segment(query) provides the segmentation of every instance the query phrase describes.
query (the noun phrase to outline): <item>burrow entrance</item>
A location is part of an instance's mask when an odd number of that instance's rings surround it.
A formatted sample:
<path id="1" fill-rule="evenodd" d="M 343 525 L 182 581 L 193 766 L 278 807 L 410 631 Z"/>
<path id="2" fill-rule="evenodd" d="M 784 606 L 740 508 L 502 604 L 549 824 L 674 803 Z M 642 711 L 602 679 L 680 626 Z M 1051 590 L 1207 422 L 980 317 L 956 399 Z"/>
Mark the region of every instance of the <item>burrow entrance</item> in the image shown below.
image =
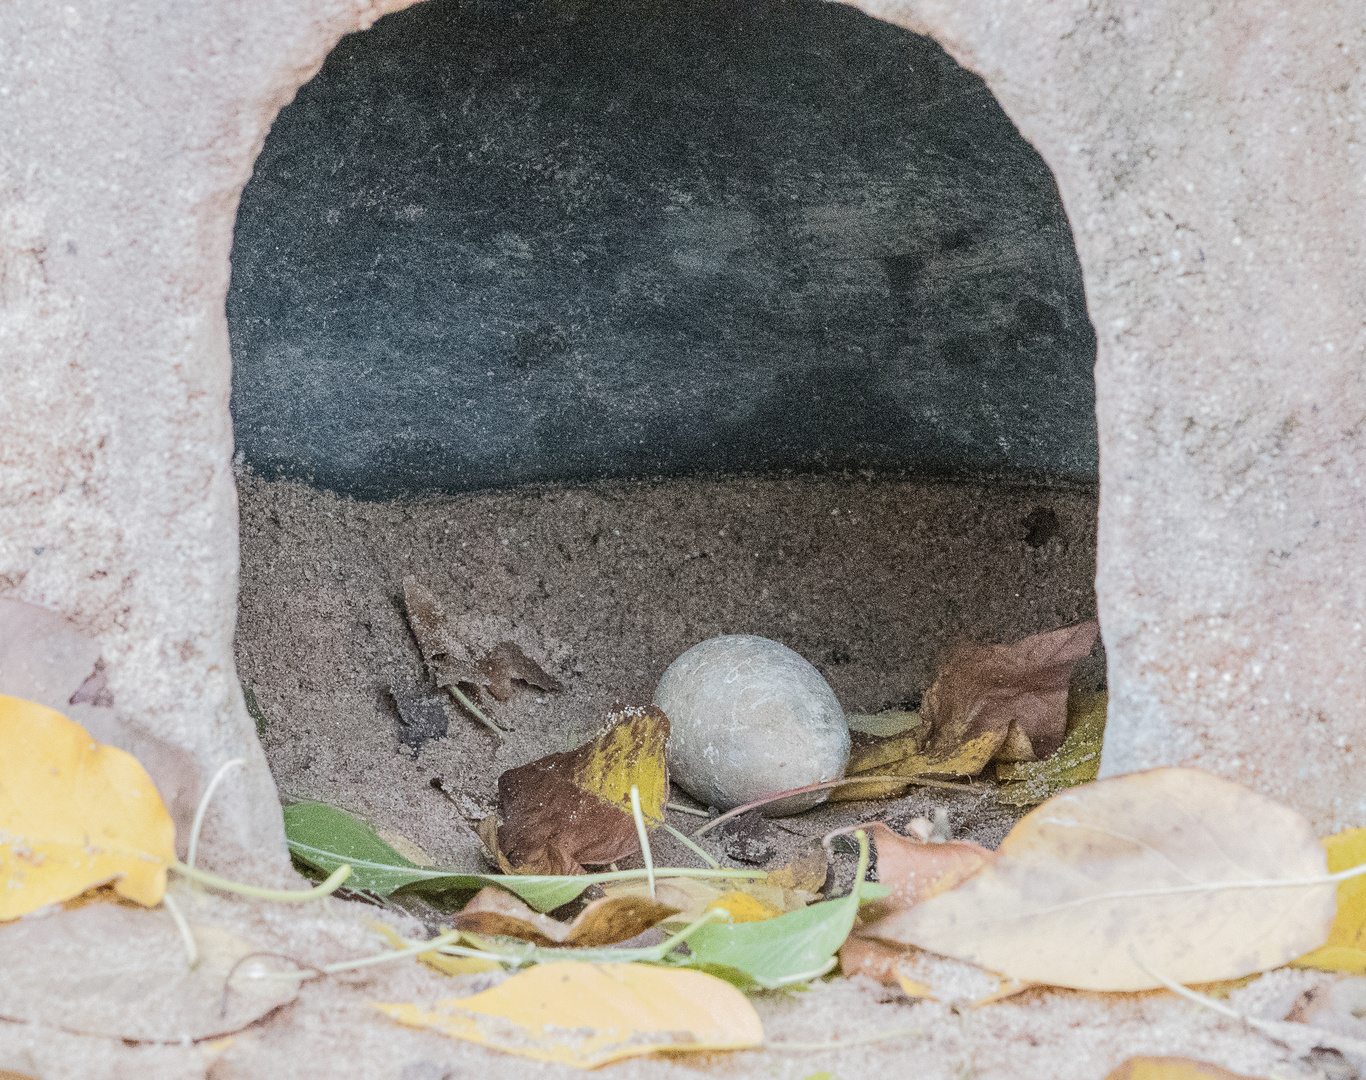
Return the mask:
<path id="1" fill-rule="evenodd" d="M 500 771 L 589 737 L 614 701 L 647 701 L 663 667 L 694 642 L 721 632 L 777 637 L 815 663 L 851 712 L 916 703 L 944 646 L 958 639 L 1005 640 L 1094 615 L 1095 515 L 1094 343 L 1069 227 L 1050 173 L 981 84 L 928 40 L 826 3 L 476 4 L 437 1 L 391 17 L 342 42 L 275 125 L 240 205 L 229 303 L 242 515 L 238 661 L 282 795 L 332 801 L 401 831 L 442 862 L 474 865 L 479 847 L 465 820 L 488 809 Z M 406 740 L 389 691 L 422 685 L 422 664 L 396 600 L 409 573 L 430 585 L 483 645 L 510 637 L 565 681 L 559 695 L 525 690 L 499 706 L 514 732 L 501 746 L 452 708 L 445 736 Z M 1008 818 L 976 799 L 952 811 L 988 841 Z M 1104 677 L 1098 653 L 1085 677 Z"/>

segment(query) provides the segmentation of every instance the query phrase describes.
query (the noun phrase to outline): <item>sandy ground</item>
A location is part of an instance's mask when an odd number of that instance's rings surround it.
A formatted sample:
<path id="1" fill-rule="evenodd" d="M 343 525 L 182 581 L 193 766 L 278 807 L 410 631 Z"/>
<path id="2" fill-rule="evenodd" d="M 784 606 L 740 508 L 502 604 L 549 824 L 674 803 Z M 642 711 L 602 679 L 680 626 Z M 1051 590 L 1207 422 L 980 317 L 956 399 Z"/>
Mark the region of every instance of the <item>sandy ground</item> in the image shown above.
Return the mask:
<path id="1" fill-rule="evenodd" d="M 283 798 L 332 801 L 415 843 L 444 865 L 479 867 L 479 846 L 468 823 L 491 808 L 500 771 L 590 738 L 613 702 L 647 702 L 660 672 L 688 646 L 719 633 L 756 633 L 783 641 L 816 664 L 850 712 L 917 703 L 942 649 L 960 639 L 1001 641 L 1094 615 L 1095 492 L 929 483 L 855 476 L 619 483 L 391 503 L 364 503 L 248 475 L 240 478 L 242 579 L 237 651 L 239 674 L 260 705 L 264 745 Z M 828 1077 L 1023 1077 L 1098 1080 L 1126 1056 L 1142 1053 L 1190 1054 L 1257 1076 L 1321 1077 L 1325 1066 L 1166 993 L 1109 996 L 1041 990 L 965 1014 L 931 1002 L 915 1003 L 862 979 L 835 979 L 802 993 L 760 995 L 756 1001 L 770 1039 L 822 1043 L 911 1028 L 920 1034 L 836 1050 L 769 1051 L 650 1059 L 608 1067 L 612 1076 Z M 369 1000 L 430 1000 L 474 989 L 406 963 L 397 969 L 306 986 L 299 999 L 224 1048 L 186 1050 L 185 1075 L 227 1078 L 327 1075 L 432 1080 L 470 1076 L 572 1075 L 568 1069 L 519 1061 L 393 1025 L 368 1009 Z M 397 601 L 408 573 L 433 588 L 476 645 L 511 638 L 566 684 L 559 694 L 524 689 L 504 704 L 484 702 L 513 732 L 501 743 L 451 707 L 447 734 L 413 751 L 401 743 L 389 686 L 421 687 L 425 672 Z M 860 820 L 903 821 L 945 806 L 958 834 L 995 845 L 1015 818 L 993 798 L 935 790 L 885 802 L 840 804 L 760 827 L 777 858 L 802 838 Z M 1241 992 L 1241 1008 L 1277 1019 L 1318 975 L 1279 971 Z M 661 839 L 656 862 L 697 865 L 685 848 Z M 1078 676 L 1084 686 L 1104 681 L 1099 648 Z M 837 856 L 831 888 L 852 877 L 853 856 Z M 699 819 L 674 813 L 672 823 L 691 832 Z"/>

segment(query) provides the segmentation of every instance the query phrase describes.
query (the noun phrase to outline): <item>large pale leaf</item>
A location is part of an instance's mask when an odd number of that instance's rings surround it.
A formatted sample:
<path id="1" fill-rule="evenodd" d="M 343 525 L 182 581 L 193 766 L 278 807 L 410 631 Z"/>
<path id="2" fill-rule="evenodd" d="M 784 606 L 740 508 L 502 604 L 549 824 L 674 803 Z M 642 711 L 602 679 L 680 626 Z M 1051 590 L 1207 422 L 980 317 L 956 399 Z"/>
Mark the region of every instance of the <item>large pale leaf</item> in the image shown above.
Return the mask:
<path id="1" fill-rule="evenodd" d="M 534 967 L 518 974 L 494 988 L 472 996 L 441 1001 L 428 1010 L 411 1003 L 379 1004 L 375 1007 L 408 1026 L 431 1028 L 447 1035 L 528 1058 L 585 1068 L 665 1049 L 672 1052 L 746 1048 L 760 1045 L 764 1038 L 760 1019 L 744 996 L 725 982 L 701 972 L 636 964 L 563 963 Z"/>
<path id="2" fill-rule="evenodd" d="M 129 753 L 95 742 L 82 727 L 52 709 L 13 697 L 0 696 L 0 879 L 0 920 L 12 919 L 43 906 L 72 898 L 95 886 L 111 882 L 117 894 L 148 906 L 158 903 L 165 890 L 167 863 L 174 860 L 174 825 L 147 773 Z"/>
<path id="3" fill-rule="evenodd" d="M 1359 975 L 1366 974 L 1366 876 L 1347 879 L 1337 886 L 1337 910 L 1327 942 L 1296 961 L 1295 966 L 1346 972 Z M 1329 872 L 1337 873 L 1366 863 L 1366 828 L 1354 828 L 1324 839 Z"/>
<path id="4" fill-rule="evenodd" d="M 1187 984 L 1230 979 L 1285 964 L 1325 941 L 1333 920 L 1335 885 L 1301 883 L 1326 874 L 1326 855 L 1305 818 L 1269 798 L 1197 769 L 1169 768 L 1111 778 L 1061 793 L 1022 819 L 1002 843 L 996 860 L 958 887 L 877 924 L 878 936 L 966 960 L 1015 979 L 1093 990 L 1141 990 L 1163 985 L 1152 973 Z"/>

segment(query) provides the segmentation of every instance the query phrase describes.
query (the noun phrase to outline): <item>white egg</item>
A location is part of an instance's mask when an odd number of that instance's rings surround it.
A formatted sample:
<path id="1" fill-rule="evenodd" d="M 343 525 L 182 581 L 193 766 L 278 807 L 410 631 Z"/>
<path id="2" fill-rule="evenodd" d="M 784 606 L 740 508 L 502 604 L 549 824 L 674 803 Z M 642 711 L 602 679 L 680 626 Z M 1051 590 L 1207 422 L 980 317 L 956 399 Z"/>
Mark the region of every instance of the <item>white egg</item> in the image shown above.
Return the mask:
<path id="1" fill-rule="evenodd" d="M 728 809 L 790 789 L 841 778 L 850 754 L 850 736 L 844 713 L 831 688 L 814 666 L 783 644 L 757 636 L 730 635 L 710 639 L 691 648 L 670 665 L 656 686 L 655 701 L 670 719 L 671 729 L 667 755 L 671 779 L 696 799 L 709 806 Z M 824 800 L 820 792 L 788 810 L 793 813 Z"/>

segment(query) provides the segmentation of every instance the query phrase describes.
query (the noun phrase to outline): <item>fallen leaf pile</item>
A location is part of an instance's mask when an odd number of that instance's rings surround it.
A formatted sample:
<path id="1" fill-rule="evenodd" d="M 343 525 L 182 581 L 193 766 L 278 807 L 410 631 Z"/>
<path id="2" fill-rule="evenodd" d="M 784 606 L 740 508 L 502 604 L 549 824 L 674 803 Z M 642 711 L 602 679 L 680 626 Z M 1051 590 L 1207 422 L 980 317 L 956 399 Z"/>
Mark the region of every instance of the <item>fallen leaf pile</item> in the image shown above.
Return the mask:
<path id="1" fill-rule="evenodd" d="M 513 971 L 479 994 L 436 1001 L 375 1003 L 392 1020 L 533 1059 L 587 1068 L 655 1051 L 744 1049 L 764 1045 L 763 1029 L 744 992 L 800 986 L 838 967 L 919 997 L 975 1008 L 1035 986 L 1127 992 L 1240 979 L 1284 965 L 1366 973 L 1366 873 L 1366 828 L 1319 841 L 1301 815 L 1263 795 L 1199 770 L 1172 767 L 1093 781 L 1104 722 L 1104 695 L 1067 694 L 1072 669 L 1095 640 L 1092 623 L 1006 645 L 966 648 L 950 657 L 926 697 L 923 713 L 860 719 L 862 784 L 894 784 L 912 776 L 973 776 L 993 763 L 1007 802 L 1035 806 L 994 851 L 949 837 L 945 816 L 913 822 L 911 837 L 878 820 L 836 831 L 856 833 L 860 861 L 847 894 L 825 898 L 828 855 L 818 843 L 767 869 L 653 867 L 648 836 L 665 823 L 669 719 L 655 707 L 618 708 L 591 742 L 505 771 L 498 782 L 498 811 L 479 830 L 500 873 L 473 873 L 426 865 L 421 851 L 333 806 L 304 801 L 283 810 L 290 852 L 301 867 L 329 876 L 349 866 L 347 888 L 382 905 L 416 891 L 449 915 L 436 939 L 413 942 L 384 924 L 374 931 L 395 950 L 445 975 Z M 122 925 L 147 913 L 101 900 L 161 903 L 175 858 L 175 827 L 146 771 L 132 755 L 94 741 L 76 722 L 34 702 L 0 696 L 0 923 L 0 1012 L 24 1020 L 33 1009 L 28 973 L 41 970 L 46 920 L 12 921 L 39 908 L 83 897 L 97 901 L 62 913 L 64 933 L 86 936 L 96 975 L 145 939 Z M 258 956 L 255 947 L 201 924 L 187 899 L 185 933 L 203 939 L 202 973 L 156 970 L 157 985 L 123 982 L 121 991 L 156 1004 L 141 1027 L 108 1008 L 102 982 L 72 1005 L 75 1028 L 151 1040 L 200 1039 L 239 1028 L 293 997 L 298 983 L 275 972 L 211 1009 L 235 965 Z M 481 687 L 498 699 L 516 679 L 540 686 L 541 670 L 502 645 L 477 656 L 460 646 L 431 596 L 410 580 L 407 600 L 424 656 L 439 685 Z M 752 809 L 742 807 L 706 824 L 735 861 L 768 862 L 773 856 Z M 1111 1075 L 1133 1079 L 1232 1077 L 1215 1066 L 1185 1059 L 1133 1058 Z M 1365 994 L 1345 985 L 1300 1012 L 1350 1025 Z M 588 871 L 640 853 L 647 869 Z M 94 703 L 105 690 L 87 678 L 79 695 Z M 174 941 L 172 924 L 163 918 L 157 933 Z M 874 846 L 878 881 L 867 881 Z"/>
<path id="2" fill-rule="evenodd" d="M 923 700 L 919 724 L 909 721 L 914 714 L 898 713 L 879 726 L 875 718 L 861 718 L 861 730 L 894 732 L 857 738 L 845 775 L 851 779 L 864 775 L 975 777 L 991 763 L 1043 762 L 1063 745 L 1068 733 L 1068 686 L 1075 666 L 1090 653 L 1100 630 L 1095 620 L 1073 626 L 1034 635 L 1008 645 L 961 645 L 948 655 Z M 863 793 L 846 791 L 842 798 L 866 797 Z"/>

